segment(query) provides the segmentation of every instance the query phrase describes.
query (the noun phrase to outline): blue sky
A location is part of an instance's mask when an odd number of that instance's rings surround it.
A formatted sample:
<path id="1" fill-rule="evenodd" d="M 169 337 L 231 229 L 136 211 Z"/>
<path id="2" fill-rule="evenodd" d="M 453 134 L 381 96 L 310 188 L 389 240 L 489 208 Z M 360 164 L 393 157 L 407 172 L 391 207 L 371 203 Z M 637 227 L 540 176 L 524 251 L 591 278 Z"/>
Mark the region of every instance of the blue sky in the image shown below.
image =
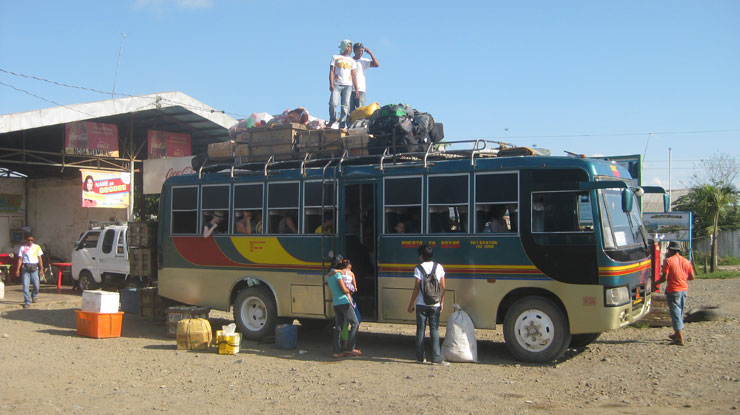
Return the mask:
<path id="1" fill-rule="evenodd" d="M 343 37 L 362 42 L 378 57 L 381 66 L 368 72 L 368 101 L 383 104 L 405 102 L 445 123 L 446 140 L 484 138 L 551 149 L 554 156 L 568 151 L 592 155 L 644 154 L 643 182 L 668 187 L 668 148 L 672 148 L 672 188 L 684 187 L 697 162 L 721 154 L 740 159 L 740 25 L 740 1 L 463 1 L 459 2 L 409 1 L 337 2 L 180 0 L 68 1 L 0 0 L 0 69 L 102 91 L 112 91 L 122 33 L 126 33 L 115 92 L 132 95 L 179 90 L 238 119 L 255 112 L 279 113 L 288 108 L 306 107 L 313 116 L 328 119 L 328 64 Z M 110 95 L 54 85 L 0 71 L 0 114 L 107 99 Z"/>

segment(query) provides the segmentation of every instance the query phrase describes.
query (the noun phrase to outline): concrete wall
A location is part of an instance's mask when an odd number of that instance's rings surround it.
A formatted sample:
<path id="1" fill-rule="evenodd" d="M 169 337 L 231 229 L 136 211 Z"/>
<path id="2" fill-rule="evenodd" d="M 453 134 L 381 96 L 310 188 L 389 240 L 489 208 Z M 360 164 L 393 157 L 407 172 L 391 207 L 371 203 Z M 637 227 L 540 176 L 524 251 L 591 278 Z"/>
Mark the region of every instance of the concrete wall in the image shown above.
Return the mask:
<path id="1" fill-rule="evenodd" d="M 126 209 L 100 208 L 81 208 L 81 183 L 80 178 L 66 179 L 56 178 L 46 179 L 28 179 L 27 213 L 28 224 L 32 229 L 37 243 L 44 246 L 53 259 L 69 262 L 74 243 L 83 231 L 87 230 L 90 221 L 126 221 Z"/>
<path id="2" fill-rule="evenodd" d="M 0 178 L 0 195 L 7 197 L 19 196 L 21 200 L 21 205 L 19 209 L 15 211 L 6 210 L 7 206 L 3 204 L 3 210 L 0 210 L 0 253 L 10 253 L 14 251 L 14 246 L 11 242 L 10 235 L 12 229 L 18 229 L 26 225 L 25 220 L 26 201 L 25 194 L 26 179 L 20 178 Z"/>

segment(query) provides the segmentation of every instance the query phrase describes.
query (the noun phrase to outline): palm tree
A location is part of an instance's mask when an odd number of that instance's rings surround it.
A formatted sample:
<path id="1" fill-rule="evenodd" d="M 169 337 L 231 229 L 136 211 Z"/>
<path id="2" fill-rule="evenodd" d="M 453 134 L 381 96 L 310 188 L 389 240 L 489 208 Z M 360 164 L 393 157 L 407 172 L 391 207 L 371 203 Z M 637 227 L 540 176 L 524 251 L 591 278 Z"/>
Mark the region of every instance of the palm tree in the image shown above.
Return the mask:
<path id="1" fill-rule="evenodd" d="M 715 272 L 718 260 L 717 255 L 717 239 L 719 228 L 719 221 L 738 200 L 738 191 L 732 186 L 717 186 L 710 184 L 703 184 L 692 189 L 692 194 L 694 213 L 703 218 L 707 224 L 711 223 L 707 230 L 712 232 L 711 247 L 711 265 L 710 272 Z"/>

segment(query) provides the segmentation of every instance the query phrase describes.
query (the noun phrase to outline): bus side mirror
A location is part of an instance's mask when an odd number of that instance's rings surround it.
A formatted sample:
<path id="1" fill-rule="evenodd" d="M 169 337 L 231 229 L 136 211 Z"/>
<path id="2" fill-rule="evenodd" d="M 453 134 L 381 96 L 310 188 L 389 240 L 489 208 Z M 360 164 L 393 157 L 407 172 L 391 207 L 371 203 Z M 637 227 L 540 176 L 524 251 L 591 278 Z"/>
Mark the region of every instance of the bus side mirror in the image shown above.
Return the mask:
<path id="1" fill-rule="evenodd" d="M 664 195 L 663 193 L 664 205 L 664 212 L 669 212 L 670 210 L 670 198 L 669 194 L 665 193 Z"/>
<path id="2" fill-rule="evenodd" d="M 622 210 L 625 212 L 631 212 L 633 208 L 633 204 L 634 196 L 632 189 L 623 189 L 621 194 L 621 198 Z"/>

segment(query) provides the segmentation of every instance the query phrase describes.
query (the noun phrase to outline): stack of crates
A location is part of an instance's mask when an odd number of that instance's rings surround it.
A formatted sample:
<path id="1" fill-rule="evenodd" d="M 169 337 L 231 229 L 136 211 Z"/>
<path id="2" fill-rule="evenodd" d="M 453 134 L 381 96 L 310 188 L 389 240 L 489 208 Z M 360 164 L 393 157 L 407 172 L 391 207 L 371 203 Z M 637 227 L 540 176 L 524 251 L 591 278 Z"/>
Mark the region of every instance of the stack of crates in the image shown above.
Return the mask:
<path id="1" fill-rule="evenodd" d="M 138 277 L 143 281 L 152 281 L 156 280 L 157 274 L 157 222 L 128 222 L 127 240 L 129 251 L 130 277 Z"/>
<path id="2" fill-rule="evenodd" d="M 157 287 L 150 287 L 146 288 L 138 289 L 139 297 L 139 313 L 142 317 L 157 321 L 165 321 L 165 299 L 158 295 Z"/>
<path id="3" fill-rule="evenodd" d="M 190 306 L 174 306 L 166 309 L 167 321 L 167 335 L 172 338 L 177 337 L 177 327 L 180 320 L 189 319 L 208 319 L 210 309 L 206 307 Z"/>

